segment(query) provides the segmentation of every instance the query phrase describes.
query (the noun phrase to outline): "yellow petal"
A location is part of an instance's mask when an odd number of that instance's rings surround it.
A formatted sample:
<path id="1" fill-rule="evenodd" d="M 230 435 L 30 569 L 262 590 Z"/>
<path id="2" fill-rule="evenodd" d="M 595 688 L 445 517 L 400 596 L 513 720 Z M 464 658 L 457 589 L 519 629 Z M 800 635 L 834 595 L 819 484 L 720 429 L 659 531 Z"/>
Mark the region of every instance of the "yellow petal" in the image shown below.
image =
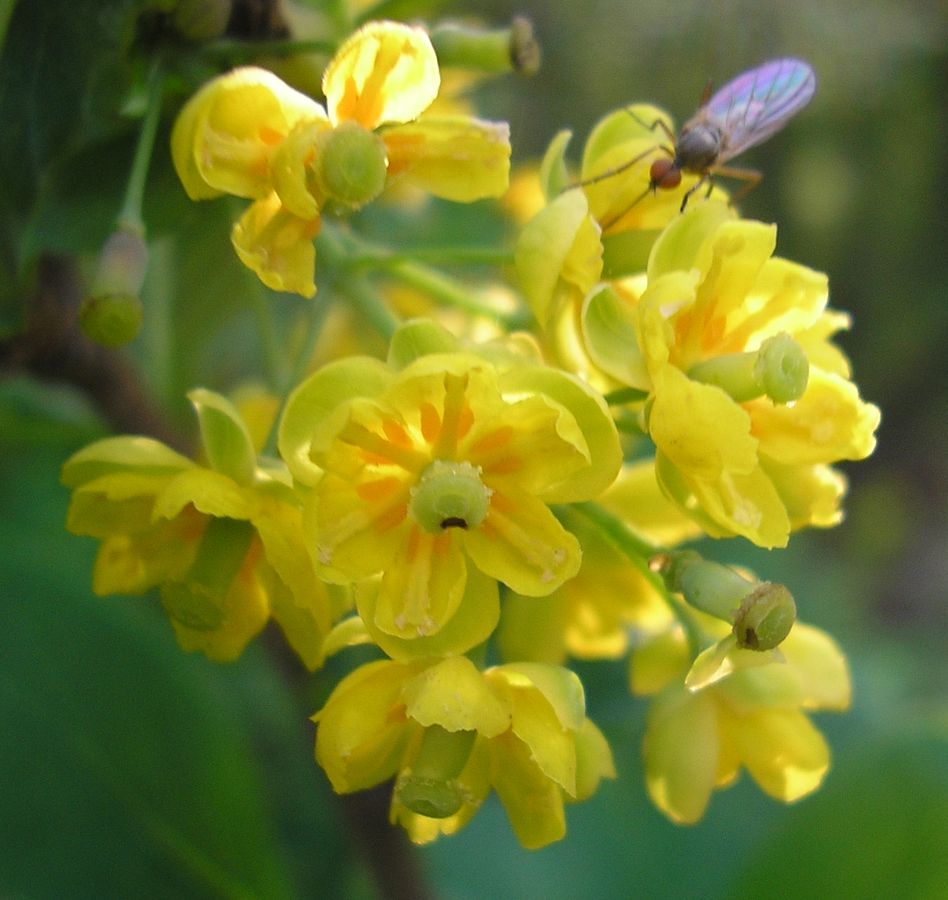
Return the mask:
<path id="1" fill-rule="evenodd" d="M 511 708 L 503 696 L 496 693 L 470 660 L 463 656 L 447 658 L 429 667 L 405 683 L 402 693 L 408 717 L 425 726 L 438 725 L 448 731 L 475 731 L 489 738 L 495 737 L 510 728 Z"/>
<path id="2" fill-rule="evenodd" d="M 407 122 L 417 118 L 434 100 L 441 85 L 437 58 L 427 34 L 423 29 L 392 22 L 371 22 L 353 34 L 339 49 L 325 70 L 322 84 L 330 119 L 334 125 L 343 121 L 354 121 L 369 130 L 388 122 Z"/>
<path id="3" fill-rule="evenodd" d="M 467 116 L 448 119 L 423 118 L 417 122 L 399 125 L 386 129 L 382 135 L 388 154 L 388 175 L 392 177 L 404 173 L 405 178 L 438 197 L 458 202 L 469 202 L 489 197 L 499 197 L 507 190 L 509 179 L 510 153 L 509 126 L 505 123 L 484 122 Z"/>
<path id="4" fill-rule="evenodd" d="M 544 503 L 510 485 L 504 485 L 502 489 L 497 486 L 492 497 L 487 517 L 480 526 L 464 533 L 462 537 L 466 551 L 481 571 L 498 579 L 519 593 L 531 596 L 542 596 L 550 593 L 578 572 L 582 552 L 575 537 L 564 528 Z"/>
<path id="5" fill-rule="evenodd" d="M 726 472 L 748 474 L 757 468 L 757 442 L 751 433 L 751 420 L 744 409 L 719 388 L 692 381 L 674 366 L 664 366 L 655 380 L 655 398 L 648 420 L 649 433 L 659 450 L 689 477 L 705 480 L 715 479 Z"/>
<path id="6" fill-rule="evenodd" d="M 818 628 L 797 622 L 780 649 L 799 680 L 803 694 L 803 707 L 809 709 L 845 710 L 850 706 L 852 685 L 846 657 L 836 642 L 827 634 Z"/>
<path id="7" fill-rule="evenodd" d="M 492 782 L 518 839 L 525 848 L 536 849 L 562 838 L 567 833 L 561 788 L 547 777 L 531 759 L 529 748 L 514 735 L 508 733 L 490 742 Z"/>
<path id="8" fill-rule="evenodd" d="M 422 532 L 417 526 L 413 526 L 404 543 L 386 568 L 381 582 L 374 624 L 380 629 L 398 637 L 409 638 L 436 634 L 456 612 L 464 595 L 466 583 L 466 566 L 460 543 L 451 532 L 435 536 Z"/>
<path id="9" fill-rule="evenodd" d="M 861 459 L 871 454 L 875 446 L 874 433 L 880 421 L 879 408 L 861 400 L 855 385 L 837 375 L 811 370 L 808 386 L 802 397 L 793 404 L 775 405 L 767 401 L 757 401 L 749 405 L 755 434 L 760 441 L 762 452 L 779 462 L 786 464 L 832 463 L 845 459 Z"/>
<path id="10" fill-rule="evenodd" d="M 273 151 L 296 123 L 304 119 L 325 120 L 325 113 L 318 103 L 291 88 L 270 71 L 254 67 L 243 67 L 219 77 L 206 84 L 185 106 L 175 124 L 171 139 L 172 155 L 176 170 L 189 196 L 193 199 L 209 198 L 224 192 L 246 197 L 263 197 L 270 189 L 268 166 Z"/>
<path id="11" fill-rule="evenodd" d="M 312 297 L 316 291 L 314 280 L 315 252 L 313 240 L 319 229 L 319 219 L 305 220 L 290 213 L 281 203 L 276 193 L 271 193 L 265 198 L 255 201 L 235 224 L 231 234 L 232 243 L 241 261 L 256 274 L 264 284 L 274 290 L 297 293 L 305 297 Z"/>
<path id="12" fill-rule="evenodd" d="M 804 714 L 795 710 L 769 710 L 748 716 L 723 718 L 720 726 L 727 731 L 729 740 L 734 743 L 747 770 L 765 793 L 783 802 L 792 802 L 815 790 L 822 782 L 830 763 L 829 749 L 823 737 Z"/>
<path id="13" fill-rule="evenodd" d="M 319 208 L 317 200 L 312 191 L 313 180 L 309 178 L 309 170 L 315 157 L 318 135 L 330 127 L 328 122 L 323 120 L 311 120 L 298 123 L 282 142 L 273 155 L 271 166 L 272 183 L 284 207 L 295 216 L 310 221 L 319 217 Z"/>
<path id="14" fill-rule="evenodd" d="M 399 715 L 401 690 L 405 682 L 420 670 L 420 665 L 410 666 L 386 660 L 363 665 L 340 682 L 322 709 L 314 718 L 319 723 L 316 738 L 316 760 L 323 767 L 337 794 L 364 789 L 392 777 L 397 770 L 402 749 L 409 736 L 404 715 Z"/>
<path id="15" fill-rule="evenodd" d="M 707 693 L 690 694 L 682 687 L 664 693 L 654 700 L 649 712 L 643 748 L 647 789 L 653 802 L 673 821 L 691 824 L 701 819 L 707 806 L 716 782 L 718 759 L 718 742 L 717 719 L 713 698 Z"/>

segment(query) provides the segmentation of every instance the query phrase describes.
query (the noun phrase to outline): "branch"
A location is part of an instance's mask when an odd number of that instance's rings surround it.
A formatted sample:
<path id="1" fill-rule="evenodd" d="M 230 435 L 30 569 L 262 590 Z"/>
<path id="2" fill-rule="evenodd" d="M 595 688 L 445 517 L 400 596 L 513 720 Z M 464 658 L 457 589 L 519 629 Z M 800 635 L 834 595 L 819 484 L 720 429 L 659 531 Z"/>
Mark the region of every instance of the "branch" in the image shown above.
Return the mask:
<path id="1" fill-rule="evenodd" d="M 166 421 L 149 395 L 137 372 L 123 355 L 93 343 L 81 331 L 78 324 L 78 309 L 82 294 L 81 280 L 75 262 L 71 257 L 45 254 L 39 258 L 36 294 L 27 308 L 26 328 L 20 333 L 0 341 L 0 375 L 26 373 L 45 381 L 70 384 L 85 394 L 113 430 L 119 433 L 148 435 L 184 452 L 189 450 L 186 439 Z"/>

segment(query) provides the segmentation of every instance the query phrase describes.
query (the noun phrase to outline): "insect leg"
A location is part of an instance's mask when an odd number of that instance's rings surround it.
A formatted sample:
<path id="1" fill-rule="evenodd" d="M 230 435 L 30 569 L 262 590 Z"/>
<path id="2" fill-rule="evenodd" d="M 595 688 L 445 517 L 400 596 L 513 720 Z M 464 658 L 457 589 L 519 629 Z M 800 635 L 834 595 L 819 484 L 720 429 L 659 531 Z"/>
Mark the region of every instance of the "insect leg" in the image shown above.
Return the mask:
<path id="1" fill-rule="evenodd" d="M 754 169 L 723 166 L 714 166 L 711 170 L 714 174 L 743 181 L 743 185 L 729 200 L 730 205 L 735 204 L 753 190 L 761 181 L 763 177 L 762 173 Z"/>
<path id="2" fill-rule="evenodd" d="M 563 189 L 568 190 L 594 184 L 612 177 L 630 168 L 643 159 L 657 150 L 663 150 L 673 156 L 673 152 L 668 148 L 663 145 L 656 145 L 646 150 L 627 161 L 617 166 L 584 180 L 576 182 Z"/>
<path id="3" fill-rule="evenodd" d="M 699 178 L 685 193 L 683 196 L 680 208 L 680 213 L 684 211 L 692 195 L 706 182 L 708 182 L 708 194 L 713 188 L 711 172 L 704 172 Z"/>

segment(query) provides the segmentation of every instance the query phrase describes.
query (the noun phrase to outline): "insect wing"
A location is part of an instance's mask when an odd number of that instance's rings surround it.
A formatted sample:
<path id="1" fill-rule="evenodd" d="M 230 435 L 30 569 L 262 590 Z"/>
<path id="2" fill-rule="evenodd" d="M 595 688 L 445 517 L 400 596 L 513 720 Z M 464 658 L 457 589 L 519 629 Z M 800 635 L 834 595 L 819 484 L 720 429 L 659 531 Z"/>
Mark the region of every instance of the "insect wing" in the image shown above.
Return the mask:
<path id="1" fill-rule="evenodd" d="M 809 102 L 815 90 L 816 80 L 812 68 L 802 60 L 786 58 L 768 62 L 737 77 L 714 94 L 699 114 L 715 122 L 723 131 L 726 140 L 717 162 L 725 162 L 747 149 L 762 142 L 784 126 L 786 122 Z"/>

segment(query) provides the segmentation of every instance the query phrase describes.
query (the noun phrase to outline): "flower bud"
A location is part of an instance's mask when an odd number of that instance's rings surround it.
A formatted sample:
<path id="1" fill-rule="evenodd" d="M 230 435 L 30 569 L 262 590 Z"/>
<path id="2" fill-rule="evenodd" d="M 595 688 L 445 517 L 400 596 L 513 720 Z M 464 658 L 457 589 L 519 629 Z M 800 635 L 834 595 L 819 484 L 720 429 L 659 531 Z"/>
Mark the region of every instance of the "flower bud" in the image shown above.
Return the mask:
<path id="1" fill-rule="evenodd" d="M 492 490 L 482 483 L 480 469 L 467 462 L 453 462 L 436 460 L 427 467 L 416 485 L 412 488 L 409 509 L 410 516 L 426 531 L 434 535 L 453 527 L 465 529 L 477 527 L 487 515 Z"/>
<path id="2" fill-rule="evenodd" d="M 124 345 L 136 336 L 141 326 L 143 311 L 139 295 L 144 279 L 148 257 L 147 247 L 140 231 L 131 227 L 121 226 L 107 238 L 100 254 L 90 292 L 82 301 L 79 311 L 79 321 L 83 331 L 90 339 L 103 346 L 112 348 Z"/>
<path id="3" fill-rule="evenodd" d="M 700 610 L 725 621 L 732 622 L 735 612 L 744 600 L 755 589 L 755 584 L 742 576 L 732 568 L 705 559 L 695 551 L 677 551 L 655 556 L 650 561 L 650 568 L 662 576 L 669 590 L 681 593 L 689 604 Z"/>
<path id="4" fill-rule="evenodd" d="M 765 340 L 758 351 L 726 355 L 702 361 L 688 371 L 689 378 L 719 387 L 728 393 L 736 402 L 745 402 L 761 396 L 768 396 L 773 402 L 783 404 L 791 402 L 802 396 L 808 383 L 809 363 L 803 348 L 789 334 L 781 333 Z"/>
<path id="5" fill-rule="evenodd" d="M 768 582 L 761 582 L 743 601 L 734 620 L 733 632 L 739 647 L 745 649 L 764 651 L 777 647 L 788 635 L 795 621 L 796 613 L 795 602 L 790 592 L 784 585 Z"/>
<path id="6" fill-rule="evenodd" d="M 803 348 L 788 333 L 782 333 L 765 340 L 759 350 L 755 366 L 755 373 L 766 395 L 776 403 L 785 404 L 800 399 L 807 387 L 809 371 L 809 363 Z"/>
<path id="7" fill-rule="evenodd" d="M 430 36 L 441 66 L 467 68 L 485 72 L 502 73 L 511 71 L 528 76 L 536 74 L 540 67 L 541 51 L 535 36 L 532 22 L 526 17 L 516 16 L 508 28 L 488 31 L 456 24 L 444 24 L 433 29 Z"/>

